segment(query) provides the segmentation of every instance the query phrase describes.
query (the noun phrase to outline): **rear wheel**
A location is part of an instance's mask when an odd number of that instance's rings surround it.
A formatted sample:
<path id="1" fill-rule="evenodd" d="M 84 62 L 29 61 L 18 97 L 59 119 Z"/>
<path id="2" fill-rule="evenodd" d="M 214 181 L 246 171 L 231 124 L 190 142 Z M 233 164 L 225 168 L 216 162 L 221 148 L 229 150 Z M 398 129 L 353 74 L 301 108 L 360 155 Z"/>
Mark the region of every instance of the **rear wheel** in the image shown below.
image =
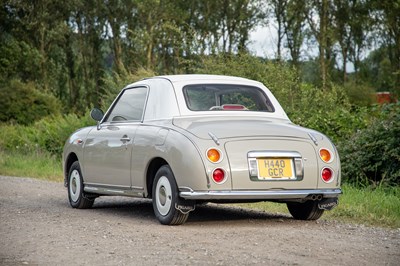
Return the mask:
<path id="1" fill-rule="evenodd" d="M 152 194 L 152 200 L 154 212 L 156 217 L 161 224 L 170 225 L 179 225 L 185 223 L 189 216 L 189 213 L 183 213 L 176 208 L 179 198 L 178 190 L 176 182 L 172 171 L 168 165 L 163 165 L 157 172 L 153 183 Z"/>
<path id="2" fill-rule="evenodd" d="M 287 207 L 290 213 L 294 218 L 294 219 L 301 220 L 316 220 L 320 218 L 324 212 L 324 210 L 318 208 L 318 202 L 316 201 L 307 201 L 303 203 L 287 203 Z"/>
<path id="3" fill-rule="evenodd" d="M 83 209 L 87 208 L 91 208 L 94 202 L 94 198 L 88 198 L 85 194 L 83 190 L 83 182 L 82 175 L 79 163 L 80 162 L 76 161 L 71 165 L 68 176 L 68 194 L 70 205 L 74 208 Z"/>

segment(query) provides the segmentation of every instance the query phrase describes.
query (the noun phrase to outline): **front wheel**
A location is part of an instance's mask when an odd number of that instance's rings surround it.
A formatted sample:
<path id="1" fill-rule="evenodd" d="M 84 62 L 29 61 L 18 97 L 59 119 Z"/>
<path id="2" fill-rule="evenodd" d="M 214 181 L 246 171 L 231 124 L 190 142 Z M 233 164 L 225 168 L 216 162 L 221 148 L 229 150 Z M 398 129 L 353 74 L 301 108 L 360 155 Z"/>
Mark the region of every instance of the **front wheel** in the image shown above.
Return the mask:
<path id="1" fill-rule="evenodd" d="M 163 165 L 157 172 L 153 183 L 152 192 L 152 200 L 154 212 L 156 217 L 161 224 L 168 225 L 179 225 L 185 223 L 189 216 L 189 213 L 183 213 L 176 208 L 179 198 L 177 185 L 172 171 L 168 165 Z"/>
<path id="2" fill-rule="evenodd" d="M 317 201 L 307 201 L 303 203 L 287 203 L 287 207 L 290 213 L 293 217 L 294 219 L 301 220 L 316 220 L 320 218 L 324 212 L 324 210 L 323 209 L 319 209 Z"/>
<path id="3" fill-rule="evenodd" d="M 76 161 L 71 165 L 68 176 L 68 194 L 70 205 L 74 208 L 82 209 L 91 208 L 94 202 L 94 198 L 89 198 L 84 194 L 83 187 L 83 182 L 82 175 L 79 163 L 80 162 Z"/>

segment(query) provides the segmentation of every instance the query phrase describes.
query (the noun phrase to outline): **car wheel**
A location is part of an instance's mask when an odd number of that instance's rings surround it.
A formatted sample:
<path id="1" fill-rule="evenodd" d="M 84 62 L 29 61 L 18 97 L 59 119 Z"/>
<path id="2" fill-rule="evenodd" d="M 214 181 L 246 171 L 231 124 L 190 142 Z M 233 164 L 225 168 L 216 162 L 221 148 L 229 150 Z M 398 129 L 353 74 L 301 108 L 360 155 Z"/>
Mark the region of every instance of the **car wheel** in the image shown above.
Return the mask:
<path id="1" fill-rule="evenodd" d="M 294 218 L 298 220 L 316 220 L 320 218 L 324 212 L 324 210 L 318 208 L 318 202 L 316 201 L 307 201 L 303 203 L 287 203 L 287 206 L 290 213 L 293 217 Z"/>
<path id="2" fill-rule="evenodd" d="M 156 217 L 161 224 L 168 225 L 179 225 L 185 223 L 188 218 L 189 213 L 183 213 L 176 208 L 176 205 L 179 199 L 178 190 L 176 182 L 172 171 L 168 165 L 163 165 L 157 172 L 153 183 L 152 192 L 152 200 L 154 212 Z"/>
<path id="3" fill-rule="evenodd" d="M 80 162 L 76 161 L 71 165 L 68 176 L 68 194 L 70 205 L 74 208 L 82 209 L 91 208 L 94 202 L 94 198 L 89 198 L 84 194 L 83 187 L 83 182 L 82 175 L 79 163 Z"/>

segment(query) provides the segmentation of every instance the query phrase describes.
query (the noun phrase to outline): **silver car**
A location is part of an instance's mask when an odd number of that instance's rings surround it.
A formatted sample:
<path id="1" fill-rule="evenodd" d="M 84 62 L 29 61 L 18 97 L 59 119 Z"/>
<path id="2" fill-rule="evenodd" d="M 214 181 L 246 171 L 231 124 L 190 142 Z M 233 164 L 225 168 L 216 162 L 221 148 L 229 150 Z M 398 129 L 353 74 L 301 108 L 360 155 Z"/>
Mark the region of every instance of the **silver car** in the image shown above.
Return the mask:
<path id="1" fill-rule="evenodd" d="M 99 109 L 92 110 L 91 115 L 97 122 L 97 126 L 82 128 L 72 134 L 66 142 L 63 153 L 63 166 L 70 205 L 74 208 L 91 208 L 96 197 L 109 195 L 151 198 L 156 218 L 163 224 L 172 225 L 183 224 L 197 204 L 208 202 L 227 203 L 263 201 L 286 203 L 289 211 L 295 219 L 312 220 L 319 219 L 325 210 L 330 210 L 338 204 L 338 197 L 342 192 L 340 188 L 340 160 L 336 148 L 326 136 L 316 131 L 295 125 L 290 120 L 272 93 L 262 84 L 256 81 L 236 77 L 209 75 L 170 75 L 145 79 L 124 87 L 105 114 Z"/>

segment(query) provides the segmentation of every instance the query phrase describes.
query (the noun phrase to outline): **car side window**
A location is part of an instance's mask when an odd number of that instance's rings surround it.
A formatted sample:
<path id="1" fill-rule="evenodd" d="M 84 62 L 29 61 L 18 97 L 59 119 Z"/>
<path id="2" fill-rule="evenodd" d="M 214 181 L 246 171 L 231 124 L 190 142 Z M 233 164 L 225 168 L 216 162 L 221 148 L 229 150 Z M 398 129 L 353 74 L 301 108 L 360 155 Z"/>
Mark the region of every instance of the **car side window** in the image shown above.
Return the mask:
<path id="1" fill-rule="evenodd" d="M 135 121 L 140 121 L 142 120 L 144 108 L 146 100 L 148 88 L 144 87 L 133 88 L 124 90 L 122 95 L 121 95 L 116 103 L 105 121 L 108 122 Z"/>

